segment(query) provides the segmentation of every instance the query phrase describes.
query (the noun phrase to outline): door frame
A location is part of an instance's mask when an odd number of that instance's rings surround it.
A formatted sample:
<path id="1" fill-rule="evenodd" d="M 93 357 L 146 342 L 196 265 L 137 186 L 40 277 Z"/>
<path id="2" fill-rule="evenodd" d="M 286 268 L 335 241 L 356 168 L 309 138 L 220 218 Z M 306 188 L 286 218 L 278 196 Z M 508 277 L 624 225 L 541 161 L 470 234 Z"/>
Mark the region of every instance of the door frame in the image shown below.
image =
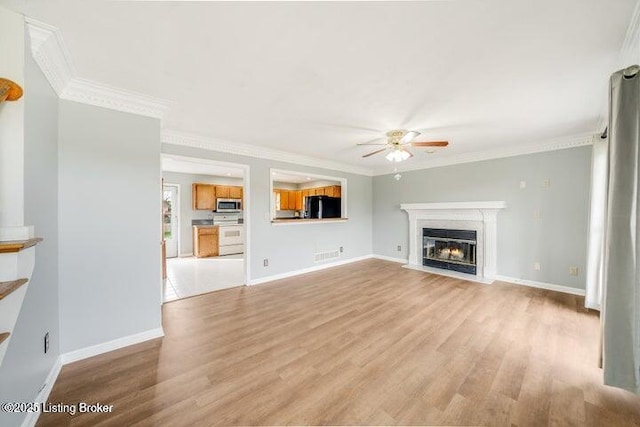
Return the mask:
<path id="1" fill-rule="evenodd" d="M 171 186 L 176 187 L 176 210 L 177 214 L 176 215 L 178 219 L 177 222 L 177 253 L 176 258 L 181 258 L 181 224 L 182 220 L 181 215 L 181 205 L 180 201 L 181 193 L 181 188 L 180 184 L 177 184 L 166 182 L 163 185 L 163 191 L 165 186 Z"/>
<path id="2" fill-rule="evenodd" d="M 161 153 L 161 159 L 171 159 L 187 161 L 197 163 L 238 168 L 243 170 L 243 222 L 245 234 L 244 267 L 244 286 L 248 286 L 251 279 L 251 223 L 250 170 L 250 166 L 247 164 L 220 161 L 199 157 Z"/>

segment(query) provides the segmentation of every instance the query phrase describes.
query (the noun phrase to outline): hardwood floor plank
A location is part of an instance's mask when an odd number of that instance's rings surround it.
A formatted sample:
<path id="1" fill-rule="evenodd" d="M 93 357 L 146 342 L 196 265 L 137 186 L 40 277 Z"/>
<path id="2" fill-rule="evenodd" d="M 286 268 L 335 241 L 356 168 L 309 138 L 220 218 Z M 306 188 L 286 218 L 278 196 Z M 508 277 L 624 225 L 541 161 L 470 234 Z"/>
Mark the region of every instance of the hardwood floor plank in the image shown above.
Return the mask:
<path id="1" fill-rule="evenodd" d="M 582 297 L 501 283 L 486 285 L 401 268 L 398 264 L 377 260 L 369 260 L 252 287 L 232 288 L 163 305 L 165 337 L 67 365 L 62 370 L 48 401 L 54 403 L 97 402 L 114 405 L 113 413 L 64 414 L 42 413 L 37 426 L 125 426 L 334 425 L 463 425 L 510 426 L 573 425 L 640 425 L 640 396 L 603 385 L 598 363 L 599 323 L 597 313 L 583 309 Z"/>

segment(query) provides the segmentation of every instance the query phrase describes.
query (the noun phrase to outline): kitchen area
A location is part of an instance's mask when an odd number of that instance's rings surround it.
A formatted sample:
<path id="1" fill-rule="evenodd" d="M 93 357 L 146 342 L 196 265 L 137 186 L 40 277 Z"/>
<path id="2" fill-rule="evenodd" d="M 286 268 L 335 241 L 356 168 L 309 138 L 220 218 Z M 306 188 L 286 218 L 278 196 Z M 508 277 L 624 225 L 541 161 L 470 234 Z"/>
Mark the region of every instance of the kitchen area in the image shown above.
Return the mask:
<path id="1" fill-rule="evenodd" d="M 345 201 L 346 195 L 345 184 L 341 178 L 323 177 L 296 172 L 276 170 L 271 171 L 271 188 L 272 224 L 341 221 L 346 221 L 346 206 Z"/>
<path id="2" fill-rule="evenodd" d="M 163 204 L 166 212 L 168 206 L 172 208 L 170 214 L 164 213 L 163 222 L 166 253 L 166 277 L 163 290 L 165 302 L 171 301 L 231 287 L 244 285 L 245 263 L 245 242 L 243 169 L 200 162 L 163 157 L 162 162 L 163 183 L 165 198 Z M 167 201 L 167 197 L 173 197 L 174 201 Z"/>

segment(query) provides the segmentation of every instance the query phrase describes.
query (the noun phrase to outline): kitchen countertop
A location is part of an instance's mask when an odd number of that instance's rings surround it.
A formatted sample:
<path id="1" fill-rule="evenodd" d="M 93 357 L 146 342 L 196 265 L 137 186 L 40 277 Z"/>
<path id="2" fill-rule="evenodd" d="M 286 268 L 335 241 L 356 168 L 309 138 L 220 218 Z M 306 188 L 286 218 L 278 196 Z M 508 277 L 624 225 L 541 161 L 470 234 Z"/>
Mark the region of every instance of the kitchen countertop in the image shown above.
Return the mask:
<path id="1" fill-rule="evenodd" d="M 217 225 L 209 224 L 204 224 L 200 225 L 192 225 L 192 227 L 202 228 L 221 227 L 241 227 L 245 224 L 215 224 Z"/>
<path id="2" fill-rule="evenodd" d="M 278 218 L 271 220 L 272 224 L 303 224 L 316 223 L 339 222 L 346 222 L 348 218 L 325 218 L 321 219 L 315 218 Z"/>

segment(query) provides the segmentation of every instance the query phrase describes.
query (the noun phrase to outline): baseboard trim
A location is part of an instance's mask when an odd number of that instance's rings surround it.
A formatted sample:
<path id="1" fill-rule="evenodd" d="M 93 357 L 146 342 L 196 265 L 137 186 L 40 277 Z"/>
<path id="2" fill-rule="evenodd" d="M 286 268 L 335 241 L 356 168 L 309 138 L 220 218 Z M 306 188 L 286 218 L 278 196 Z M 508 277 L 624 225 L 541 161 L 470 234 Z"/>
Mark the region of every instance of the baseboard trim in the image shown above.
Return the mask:
<path id="1" fill-rule="evenodd" d="M 61 355 L 62 363 L 64 365 L 98 355 L 125 347 L 147 341 L 153 339 L 163 337 L 164 333 L 162 327 L 123 337 L 117 339 L 92 346 L 65 353 Z"/>
<path id="2" fill-rule="evenodd" d="M 351 258 L 344 260 L 332 262 L 311 267 L 292 271 L 284 273 L 273 275 L 251 280 L 247 284 L 251 286 L 291 277 L 312 272 L 360 261 L 373 258 L 373 255 L 369 254 L 367 255 Z"/>
<path id="3" fill-rule="evenodd" d="M 34 400 L 34 403 L 41 405 L 47 401 L 63 365 L 61 356 L 58 356 L 55 362 L 45 380 L 45 384 Z M 21 425 L 23 427 L 31 427 L 35 426 L 39 418 L 41 411 L 27 413 Z"/>
<path id="4" fill-rule="evenodd" d="M 372 257 L 373 258 L 389 261 L 398 263 L 407 264 L 409 259 L 391 257 L 385 255 L 373 254 Z"/>
<path id="5" fill-rule="evenodd" d="M 190 253 L 182 253 L 178 255 L 178 258 L 189 257 L 193 257 L 193 252 L 188 252 Z"/>
<path id="6" fill-rule="evenodd" d="M 508 276 L 497 275 L 495 278 L 496 280 L 513 284 L 537 288 L 572 294 L 574 295 L 585 296 L 585 289 L 579 289 L 567 286 L 529 280 L 510 277 Z"/>

